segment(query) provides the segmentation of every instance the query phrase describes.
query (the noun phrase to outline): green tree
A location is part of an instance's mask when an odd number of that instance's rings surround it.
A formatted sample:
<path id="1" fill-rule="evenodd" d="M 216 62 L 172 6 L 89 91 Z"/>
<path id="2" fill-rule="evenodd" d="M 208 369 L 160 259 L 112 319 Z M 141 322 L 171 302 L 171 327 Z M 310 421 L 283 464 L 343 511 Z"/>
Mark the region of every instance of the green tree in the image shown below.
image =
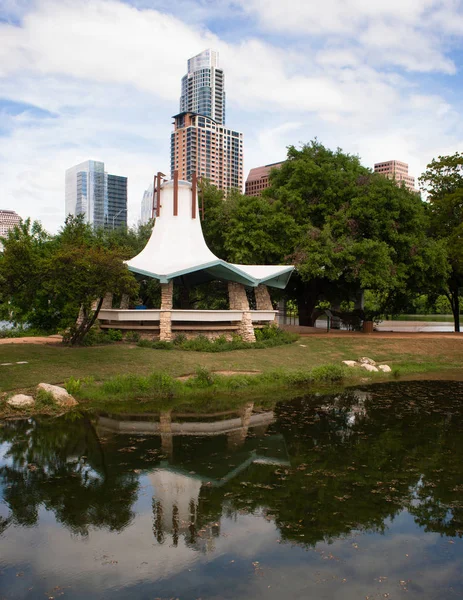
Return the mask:
<path id="1" fill-rule="evenodd" d="M 448 156 L 440 156 L 429 163 L 425 172 L 420 178 L 421 187 L 426 192 L 431 220 L 431 236 L 442 240 L 446 249 L 449 269 L 443 290 L 450 303 L 454 319 L 455 331 L 460 332 L 460 300 L 459 295 L 463 286 L 463 153 L 458 153 Z"/>
<path id="2" fill-rule="evenodd" d="M 74 217 L 69 216 L 63 228 L 55 237 L 48 236 L 38 224 L 27 221 L 12 231 L 4 242 L 4 252 L 0 262 L 0 276 L 2 284 L 1 299 L 1 310 L 4 317 L 15 322 L 47 330 L 68 329 L 71 343 L 80 343 L 96 320 L 106 293 L 135 295 L 138 289 L 136 281 L 123 262 L 127 254 L 121 247 L 111 243 L 83 221 L 82 216 Z M 79 324 L 75 323 L 80 313 Z"/>
<path id="3" fill-rule="evenodd" d="M 423 203 L 419 196 L 362 166 L 358 157 L 343 153 L 340 149 L 332 152 L 315 140 L 298 149 L 289 146 L 287 162 L 270 173 L 270 186 L 260 198 L 244 197 L 234 200 L 224 231 L 224 248 L 229 260 L 251 263 L 256 262 L 295 264 L 297 270 L 287 289 L 289 296 L 297 302 L 300 324 L 313 325 L 318 315 L 316 307 L 322 299 L 338 304 L 355 300 L 364 289 L 377 291 L 382 310 L 396 312 L 412 294 L 440 286 L 446 270 L 445 253 L 441 243 L 426 236 L 427 218 Z"/>

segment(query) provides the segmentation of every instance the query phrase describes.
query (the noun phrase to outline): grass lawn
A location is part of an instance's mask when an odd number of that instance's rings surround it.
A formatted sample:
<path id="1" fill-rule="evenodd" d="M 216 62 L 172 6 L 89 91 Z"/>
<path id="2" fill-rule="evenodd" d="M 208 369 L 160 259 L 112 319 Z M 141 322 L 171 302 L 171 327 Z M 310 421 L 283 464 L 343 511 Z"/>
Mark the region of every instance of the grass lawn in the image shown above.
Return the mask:
<path id="1" fill-rule="evenodd" d="M 344 359 L 354 359 L 365 356 L 399 369 L 400 375 L 462 369 L 463 361 L 463 336 L 450 336 L 394 338 L 384 338 L 369 336 L 342 337 L 314 336 L 302 338 L 294 344 L 259 350 L 242 350 L 220 353 L 203 353 L 173 350 L 156 350 L 123 344 L 92 347 L 72 348 L 56 345 L 0 344 L 0 363 L 14 363 L 25 360 L 29 364 L 0 366 L 0 392 L 30 388 L 41 382 L 57 384 L 72 376 L 76 378 L 93 377 L 97 382 L 118 374 L 129 374 L 146 375 L 155 371 L 162 371 L 175 377 L 191 373 L 199 366 L 214 370 L 240 371 L 307 370 L 320 365 L 338 364 Z"/>

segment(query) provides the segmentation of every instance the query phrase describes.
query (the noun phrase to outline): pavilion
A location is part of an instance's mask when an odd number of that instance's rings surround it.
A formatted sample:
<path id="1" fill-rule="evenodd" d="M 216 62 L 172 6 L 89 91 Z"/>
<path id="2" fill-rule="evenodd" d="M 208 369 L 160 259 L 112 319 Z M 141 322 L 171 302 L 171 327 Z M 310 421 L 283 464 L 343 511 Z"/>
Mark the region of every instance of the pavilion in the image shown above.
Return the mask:
<path id="1" fill-rule="evenodd" d="M 254 327 L 275 321 L 276 313 L 272 306 L 267 286 L 284 289 L 295 267 L 286 265 L 244 265 L 228 263 L 214 255 L 206 244 L 201 226 L 196 175 L 191 182 L 179 180 L 177 171 L 171 181 L 163 181 L 162 174 L 158 174 L 155 196 L 153 200 L 155 222 L 151 236 L 144 249 L 136 256 L 127 262 L 128 268 L 139 277 L 157 279 L 161 286 L 161 305 L 159 309 L 136 310 L 125 307 L 112 309 L 111 304 L 105 303 L 99 313 L 99 319 L 102 327 L 135 330 L 159 333 L 160 340 L 171 341 L 174 332 L 181 332 L 189 335 L 200 332 L 211 337 L 234 332 L 242 336 L 245 341 L 255 341 Z M 228 283 L 229 310 L 173 310 L 173 284 L 191 286 L 219 279 Z M 257 310 L 250 310 L 245 288 L 254 289 Z"/>

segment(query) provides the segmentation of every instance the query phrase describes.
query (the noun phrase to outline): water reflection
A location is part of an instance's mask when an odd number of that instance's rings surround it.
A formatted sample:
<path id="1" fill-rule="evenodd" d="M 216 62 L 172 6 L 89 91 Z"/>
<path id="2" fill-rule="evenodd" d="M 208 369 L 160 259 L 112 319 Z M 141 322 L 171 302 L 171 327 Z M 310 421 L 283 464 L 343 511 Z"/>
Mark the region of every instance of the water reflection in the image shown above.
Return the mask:
<path id="1" fill-rule="evenodd" d="M 158 415 L 75 417 L 4 422 L 0 428 L 0 479 L 3 497 L 0 514 L 0 538 L 14 544 L 28 538 L 18 532 L 45 530 L 48 514 L 77 541 L 86 539 L 92 552 L 102 543 L 97 531 L 122 536 L 139 562 L 121 575 L 121 597 L 138 598 L 139 591 L 129 592 L 127 586 L 147 585 L 159 580 L 161 564 L 165 578 L 182 571 L 187 590 L 192 581 L 183 570 L 192 557 L 215 557 L 231 551 L 229 538 L 241 541 L 243 522 L 252 533 L 248 547 L 258 546 L 262 555 L 268 558 L 278 551 L 279 561 L 296 560 L 298 550 L 318 549 L 327 543 L 336 546 L 357 535 L 374 536 L 379 556 L 394 541 L 393 532 L 414 532 L 415 539 L 434 540 L 431 535 L 450 537 L 460 552 L 463 529 L 463 466 L 462 415 L 463 383 L 421 382 L 372 386 L 333 396 L 309 396 L 276 405 L 274 411 L 258 412 L 251 402 L 235 412 L 203 416 L 164 412 Z M 248 543 L 236 542 L 233 563 L 246 555 Z M 12 586 L 15 561 L 6 557 L 6 573 Z M 202 597 L 217 593 L 217 584 L 209 580 Z M 236 580 L 229 581 L 231 597 L 247 597 L 235 587 Z M 103 598 L 104 586 L 93 591 L 86 590 L 86 597 Z M 140 565 L 159 565 L 151 574 L 140 575 Z M 33 563 L 35 559 L 20 545 L 16 554 Z M 454 590 L 463 591 L 461 578 L 449 577 Z M 74 578 L 82 577 L 81 566 L 67 567 Z M 207 578 L 216 569 L 205 562 L 202 568 Z M 167 581 L 164 591 L 176 593 L 177 588 Z M 39 542 L 45 551 L 50 541 Z M 270 551 L 269 541 L 279 549 Z"/>

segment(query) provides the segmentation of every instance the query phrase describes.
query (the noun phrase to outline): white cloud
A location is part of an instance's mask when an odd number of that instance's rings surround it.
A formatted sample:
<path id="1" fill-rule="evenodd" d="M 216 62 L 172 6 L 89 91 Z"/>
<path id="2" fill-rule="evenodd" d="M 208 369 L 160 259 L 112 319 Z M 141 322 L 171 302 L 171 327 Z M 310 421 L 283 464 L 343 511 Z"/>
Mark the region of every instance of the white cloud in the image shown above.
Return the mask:
<path id="1" fill-rule="evenodd" d="M 241 15 L 247 11 L 258 17 L 261 28 L 292 35 L 274 38 L 252 27 L 247 15 L 247 35 L 232 42 L 228 31 L 210 31 L 201 24 L 199 16 L 207 14 L 209 2 L 185 2 L 197 16 L 187 22 L 169 13 L 166 1 L 158 10 L 130 6 L 117 0 L 86 0 L 78 3 L 70 0 L 39 0 L 18 3 L 17 17 L 22 16 L 20 23 L 0 23 L 0 82 L 2 98 L 35 106 L 53 114 L 47 118 L 32 109 L 13 116 L 0 116 L 0 135 L 3 124 L 7 132 L 0 139 L 0 197 L 3 208 L 14 208 L 24 217 L 43 218 L 45 226 L 56 230 L 64 219 L 64 169 L 90 158 L 104 161 L 108 171 L 129 177 L 129 221 L 138 220 L 141 197 L 155 171 L 169 172 L 171 117 L 178 109 L 181 76 L 185 73 L 187 58 L 209 46 L 219 50 L 226 79 L 228 125 L 245 133 L 245 176 L 250 167 L 285 158 L 286 146 L 318 137 L 322 143 L 360 154 L 366 164 L 392 157 L 408 161 L 415 175 L 438 153 L 456 151 L 463 140 L 462 116 L 444 97 L 424 86 L 408 71 L 438 70 L 451 74 L 454 66 L 441 40 L 446 31 L 458 36 L 461 2 L 446 0 L 394 0 L 386 5 L 359 0 L 298 2 L 291 0 L 282 5 L 274 0 L 251 1 L 238 8 L 227 0 L 214 3 L 212 15 Z"/>

